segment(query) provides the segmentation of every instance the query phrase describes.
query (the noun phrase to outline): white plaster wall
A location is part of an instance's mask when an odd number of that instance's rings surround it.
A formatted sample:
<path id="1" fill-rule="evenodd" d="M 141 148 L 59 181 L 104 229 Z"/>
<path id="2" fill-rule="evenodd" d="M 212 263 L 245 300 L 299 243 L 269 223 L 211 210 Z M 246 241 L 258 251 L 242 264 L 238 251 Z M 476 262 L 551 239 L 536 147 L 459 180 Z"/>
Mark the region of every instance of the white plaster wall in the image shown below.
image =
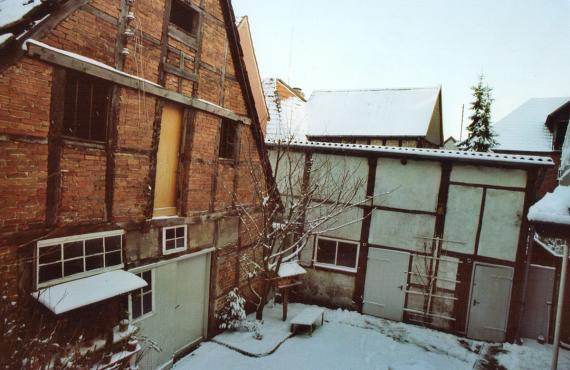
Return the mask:
<path id="1" fill-rule="evenodd" d="M 366 188 L 368 176 L 368 160 L 365 158 L 323 154 L 315 153 L 312 157 L 312 167 L 310 177 L 310 189 L 318 186 L 314 196 L 319 199 L 336 198 L 340 195 L 343 201 L 355 203 L 364 201 L 366 194 Z"/>
<path id="2" fill-rule="evenodd" d="M 448 192 L 447 209 L 444 228 L 444 239 L 455 241 L 464 242 L 464 244 L 444 242 L 443 249 L 451 251 L 470 254 L 474 254 L 474 249 L 479 219 L 483 189 L 474 187 L 451 185 Z"/>
<path id="3" fill-rule="evenodd" d="M 404 165 L 399 159 L 379 158 L 376 171 L 374 195 L 374 204 L 383 206 L 413 210 L 432 211 L 436 211 L 441 175 L 441 166 L 439 162 L 421 161 L 408 160 Z"/>
<path id="4" fill-rule="evenodd" d="M 479 255 L 513 261 L 515 261 L 524 204 L 524 192 L 516 192 L 503 190 L 489 189 L 487 191 L 482 225 L 478 253 Z"/>
<path id="5" fill-rule="evenodd" d="M 301 193 L 304 169 L 305 161 L 305 156 L 303 153 L 287 151 L 283 151 L 279 152 L 272 148 L 268 153 L 273 172 L 280 192 L 282 196 L 297 195 Z"/>
<path id="6" fill-rule="evenodd" d="M 424 240 L 416 238 L 418 236 L 432 237 L 434 233 L 435 223 L 435 217 L 428 215 L 414 214 L 377 210 L 373 210 L 372 215 L 369 239 L 369 243 L 373 244 L 419 251 L 423 251 L 423 244 Z"/>
<path id="7" fill-rule="evenodd" d="M 450 178 L 451 181 L 479 184 L 526 188 L 526 171 L 518 169 L 497 168 L 456 164 L 452 166 Z"/>
<path id="8" fill-rule="evenodd" d="M 362 209 L 357 207 L 341 208 L 325 205 L 320 205 L 312 202 L 305 216 L 306 224 L 306 230 L 309 230 L 310 225 L 315 225 L 325 219 L 324 223 L 312 230 L 312 233 L 319 233 L 319 235 L 359 241 L 360 237 L 364 213 Z"/>

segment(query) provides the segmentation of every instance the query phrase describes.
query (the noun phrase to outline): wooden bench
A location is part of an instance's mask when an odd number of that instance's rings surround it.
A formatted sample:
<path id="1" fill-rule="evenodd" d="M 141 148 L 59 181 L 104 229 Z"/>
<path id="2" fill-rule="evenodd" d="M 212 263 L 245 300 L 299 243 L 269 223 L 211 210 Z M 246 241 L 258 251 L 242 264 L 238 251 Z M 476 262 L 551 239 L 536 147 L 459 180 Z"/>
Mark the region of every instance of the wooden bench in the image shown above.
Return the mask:
<path id="1" fill-rule="evenodd" d="M 290 323 L 291 325 L 291 332 L 295 333 L 298 327 L 309 327 L 310 331 L 310 335 L 312 335 L 313 327 L 318 321 L 320 319 L 321 327 L 324 322 L 324 311 L 322 308 L 314 307 L 307 307 L 292 319 Z"/>

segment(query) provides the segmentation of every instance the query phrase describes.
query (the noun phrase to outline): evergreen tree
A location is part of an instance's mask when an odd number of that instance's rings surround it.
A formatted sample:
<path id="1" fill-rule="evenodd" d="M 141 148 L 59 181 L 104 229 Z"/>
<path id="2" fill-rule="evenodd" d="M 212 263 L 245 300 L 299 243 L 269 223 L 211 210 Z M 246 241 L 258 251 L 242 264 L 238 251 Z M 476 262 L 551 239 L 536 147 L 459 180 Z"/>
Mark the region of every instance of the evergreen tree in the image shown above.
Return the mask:
<path id="1" fill-rule="evenodd" d="M 490 124 L 490 116 L 491 104 L 493 100 L 491 97 L 491 88 L 487 85 L 483 83 L 483 75 L 481 75 L 478 84 L 471 87 L 473 94 L 474 100 L 471 104 L 471 110 L 473 113 L 470 117 L 470 123 L 467 128 L 468 132 L 468 137 L 458 145 L 460 149 L 481 152 L 488 152 L 497 144 L 494 138 L 496 135 Z"/>

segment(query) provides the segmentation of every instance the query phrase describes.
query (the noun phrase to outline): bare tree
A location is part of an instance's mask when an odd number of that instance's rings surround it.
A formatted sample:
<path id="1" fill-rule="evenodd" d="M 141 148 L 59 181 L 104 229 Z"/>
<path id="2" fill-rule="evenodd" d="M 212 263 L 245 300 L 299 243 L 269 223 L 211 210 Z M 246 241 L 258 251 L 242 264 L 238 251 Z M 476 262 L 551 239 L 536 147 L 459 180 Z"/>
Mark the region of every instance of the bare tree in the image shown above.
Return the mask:
<path id="1" fill-rule="evenodd" d="M 351 166 L 350 157 L 342 156 L 315 154 L 309 157 L 304 152 L 292 150 L 293 140 L 272 142 L 269 154 L 275 180 L 273 184 L 267 183 L 259 165 L 250 158 L 245 160 L 254 190 L 253 203 L 246 204 L 235 202 L 236 209 L 243 227 L 242 231 L 252 243 L 250 252 L 242 254 L 240 258 L 240 268 L 247 274 L 248 286 L 255 298 L 256 318 L 261 320 L 263 309 L 273 288 L 273 284 L 282 263 L 298 259 L 301 252 L 306 246 L 310 236 L 330 232 L 361 221 L 366 215 L 355 216 L 353 210 L 370 200 L 366 196 L 366 176 L 358 176 L 358 168 Z"/>

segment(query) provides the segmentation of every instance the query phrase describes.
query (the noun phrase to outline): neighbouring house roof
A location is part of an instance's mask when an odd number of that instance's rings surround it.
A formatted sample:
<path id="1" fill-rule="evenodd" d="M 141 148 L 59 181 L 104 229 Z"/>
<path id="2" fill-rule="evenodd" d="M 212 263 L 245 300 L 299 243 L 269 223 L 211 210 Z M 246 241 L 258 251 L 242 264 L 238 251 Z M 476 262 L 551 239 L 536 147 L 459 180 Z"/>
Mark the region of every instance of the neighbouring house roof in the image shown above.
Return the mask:
<path id="1" fill-rule="evenodd" d="M 570 225 L 570 186 L 557 186 L 553 192 L 545 194 L 543 198 L 529 208 L 528 215 L 528 219 L 533 222 L 550 223 L 562 225 Z"/>
<path id="2" fill-rule="evenodd" d="M 546 122 L 549 115 L 570 101 L 570 97 L 557 97 L 553 98 L 531 98 L 502 119 L 496 122 L 493 127 L 497 135 L 495 139 L 498 144 L 492 149 L 504 151 L 539 152 L 552 152 L 553 138 L 552 133 L 547 127 Z"/>
<path id="3" fill-rule="evenodd" d="M 307 107 L 306 117 L 309 124 L 307 136 L 364 136 L 423 137 L 427 135 L 431 120 L 437 105 L 441 87 L 427 87 L 421 88 L 355 90 L 320 91 L 313 92 L 308 102 Z"/>
<path id="4" fill-rule="evenodd" d="M 358 144 L 349 144 L 325 142 L 297 142 L 285 143 L 277 141 L 265 141 L 270 148 L 277 148 L 284 145 L 289 149 L 297 149 L 312 148 L 322 151 L 357 153 L 377 153 L 381 155 L 403 158 L 410 158 L 437 159 L 441 160 L 450 159 L 484 165 L 487 164 L 501 164 L 509 166 L 532 167 L 549 167 L 555 165 L 550 157 L 523 155 L 502 154 L 489 152 L 482 152 L 436 149 L 417 148 L 409 147 L 394 147 L 370 145 Z"/>
<path id="5" fill-rule="evenodd" d="M 263 79 L 263 88 L 269 114 L 269 119 L 266 138 L 269 140 L 288 140 L 292 138 L 299 141 L 306 141 L 305 111 L 306 101 L 300 93 L 279 79 L 271 78 Z"/>
<path id="6" fill-rule="evenodd" d="M 255 105 L 258 116 L 263 131 L 265 134 L 268 118 L 269 120 L 269 113 L 266 105 L 261 78 L 259 72 L 259 70 L 252 38 L 250 28 L 249 20 L 247 16 L 242 16 L 237 21 L 237 27 L 240 38 L 240 42 L 243 52 L 243 57 L 254 100 Z"/>
<path id="7" fill-rule="evenodd" d="M 94 303 L 147 286 L 146 281 L 134 274 L 130 272 L 122 270 L 117 270 L 67 282 L 42 289 L 31 295 L 54 313 L 59 314 Z"/>

